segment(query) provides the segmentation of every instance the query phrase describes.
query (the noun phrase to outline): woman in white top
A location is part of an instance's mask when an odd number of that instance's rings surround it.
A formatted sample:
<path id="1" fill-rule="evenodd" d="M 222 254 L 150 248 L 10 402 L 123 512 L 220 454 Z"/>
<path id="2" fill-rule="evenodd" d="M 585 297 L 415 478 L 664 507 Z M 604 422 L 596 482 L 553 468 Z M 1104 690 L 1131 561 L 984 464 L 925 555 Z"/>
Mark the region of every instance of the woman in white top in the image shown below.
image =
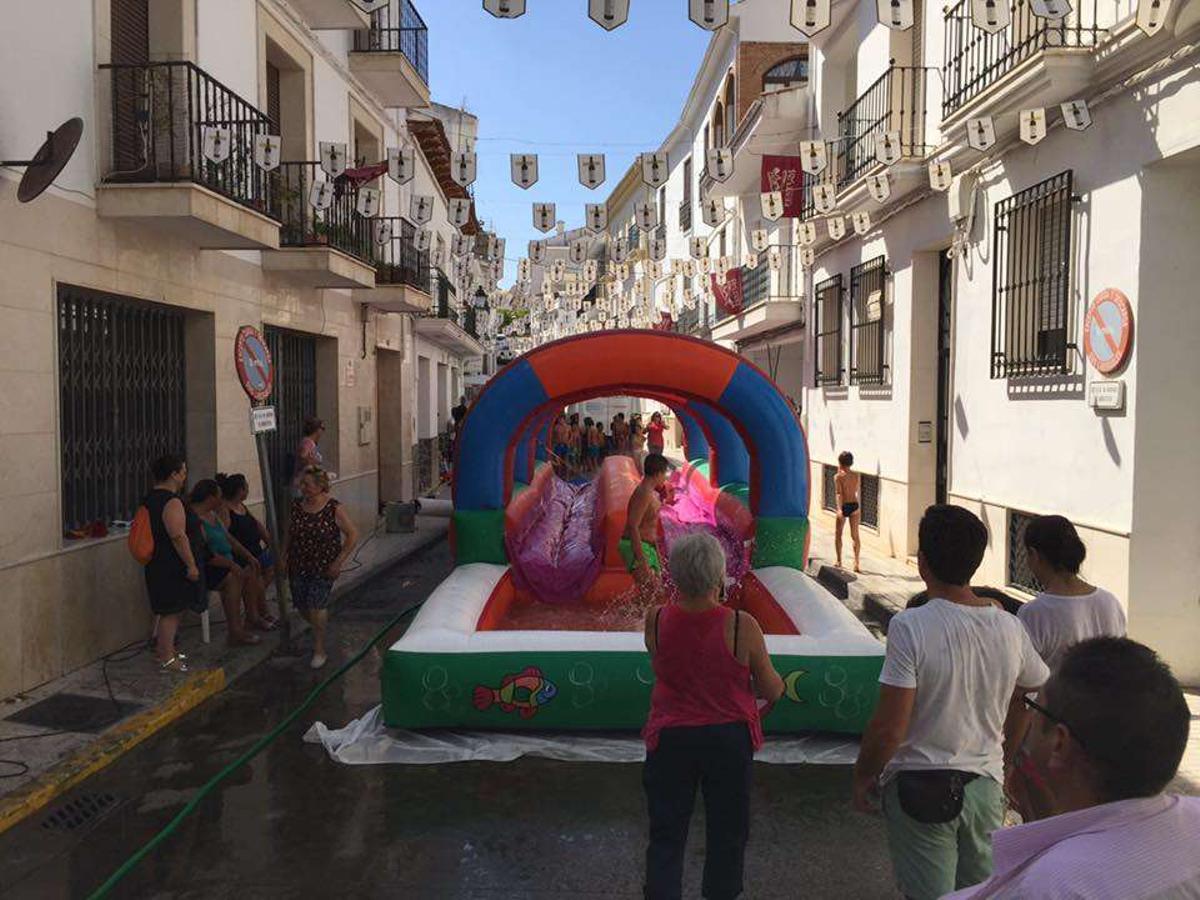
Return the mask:
<path id="1" fill-rule="evenodd" d="M 1023 605 L 1017 614 L 1030 636 L 1032 643 L 1052 671 L 1068 647 L 1085 639 L 1102 636 L 1124 637 L 1126 630 L 1126 616 L 1119 602 L 1112 593 L 1087 583 L 1078 574 L 1086 555 L 1086 548 L 1071 522 L 1063 516 L 1037 516 L 1026 528 L 1024 539 L 1030 569 L 1043 588 L 1033 601 Z"/>

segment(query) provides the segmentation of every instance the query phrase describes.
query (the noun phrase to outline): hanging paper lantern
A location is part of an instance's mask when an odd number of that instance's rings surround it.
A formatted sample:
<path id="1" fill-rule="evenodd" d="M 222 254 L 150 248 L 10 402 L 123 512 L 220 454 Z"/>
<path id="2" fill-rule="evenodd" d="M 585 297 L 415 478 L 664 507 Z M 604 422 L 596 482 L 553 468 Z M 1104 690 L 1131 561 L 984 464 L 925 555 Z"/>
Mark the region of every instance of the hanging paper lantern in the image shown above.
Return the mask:
<path id="1" fill-rule="evenodd" d="M 887 171 L 870 175 L 867 178 L 867 184 L 868 190 L 874 200 L 881 204 L 887 202 L 891 194 L 890 180 Z"/>
<path id="2" fill-rule="evenodd" d="M 265 171 L 271 171 L 279 166 L 281 159 L 281 139 L 278 135 L 264 134 L 256 134 L 254 145 L 254 159 L 256 164 Z"/>
<path id="3" fill-rule="evenodd" d="M 589 17 L 606 30 L 611 31 L 624 24 L 628 19 L 629 14 L 630 0 L 589 0 Z"/>
<path id="4" fill-rule="evenodd" d="M 451 177 L 453 181 L 463 187 L 468 187 L 475 182 L 477 174 L 477 158 L 475 153 L 470 151 L 461 151 L 453 154 L 451 161 Z"/>
<path id="5" fill-rule="evenodd" d="M 708 31 L 715 31 L 728 23 L 729 15 L 729 0 L 689 0 L 689 17 L 694 24 Z"/>
<path id="6" fill-rule="evenodd" d="M 601 185 L 606 179 L 605 158 L 603 154 L 579 154 L 577 158 L 578 172 L 579 179 L 582 185 L 590 189 L 594 189 Z"/>
<path id="7" fill-rule="evenodd" d="M 395 182 L 402 185 L 412 180 L 415 174 L 416 163 L 415 156 L 415 149 L 410 147 L 388 149 L 388 175 Z"/>
<path id="8" fill-rule="evenodd" d="M 1092 123 L 1089 109 L 1086 100 L 1082 99 L 1070 100 L 1062 103 L 1060 107 L 1066 127 L 1071 130 L 1082 131 L 1087 129 Z"/>
<path id="9" fill-rule="evenodd" d="M 321 168 L 331 178 L 336 178 L 344 172 L 347 166 L 347 157 L 346 144 L 342 142 L 319 142 Z"/>
<path id="10" fill-rule="evenodd" d="M 528 189 L 538 181 L 538 158 L 536 154 L 510 154 L 511 179 L 516 185 L 524 189 Z"/>
<path id="11" fill-rule="evenodd" d="M 1045 109 L 1040 107 L 1021 110 L 1019 114 L 1020 132 L 1021 140 L 1031 145 L 1036 145 L 1046 136 L 1046 116 Z"/>
<path id="12" fill-rule="evenodd" d="M 996 143 L 996 138 L 994 120 L 990 116 L 968 119 L 966 127 L 968 143 L 973 149 L 984 153 Z"/>
<path id="13" fill-rule="evenodd" d="M 971 11 L 974 25 L 987 33 L 995 34 L 1007 28 L 1012 20 L 1008 0 L 972 0 Z"/>

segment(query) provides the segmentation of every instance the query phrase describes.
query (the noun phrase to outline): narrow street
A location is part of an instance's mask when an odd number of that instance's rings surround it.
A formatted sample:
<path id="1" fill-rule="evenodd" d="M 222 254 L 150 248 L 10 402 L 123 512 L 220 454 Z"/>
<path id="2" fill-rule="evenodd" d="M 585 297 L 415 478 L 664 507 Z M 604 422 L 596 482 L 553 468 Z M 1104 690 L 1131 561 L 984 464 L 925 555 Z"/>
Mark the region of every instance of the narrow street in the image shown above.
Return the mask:
<path id="1" fill-rule="evenodd" d="M 546 760 L 423 766 L 341 766 L 300 738 L 314 719 L 337 727 L 378 703 L 380 653 L 375 651 L 330 688 L 298 723 L 245 768 L 218 787 L 167 841 L 128 876 L 112 896 L 133 898 L 364 897 L 465 898 L 640 897 L 645 817 L 639 765 L 560 763 Z M 202 784 L 283 718 L 318 682 L 303 656 L 276 656 L 37 815 L 0 837 L 0 895 L 9 900 L 83 898 L 175 815 Z M 747 897 L 894 897 L 882 826 L 849 810 L 850 770 L 844 767 L 758 765 L 755 772 L 752 833 L 747 862 Z M 332 671 L 398 611 L 423 599 L 452 568 L 448 547 L 444 542 L 386 572 L 348 597 L 334 614 Z M 112 798 L 105 811 L 74 831 L 46 826 L 57 809 L 88 798 Z M 684 896 L 698 896 L 703 847 L 703 814 L 693 820 Z"/>

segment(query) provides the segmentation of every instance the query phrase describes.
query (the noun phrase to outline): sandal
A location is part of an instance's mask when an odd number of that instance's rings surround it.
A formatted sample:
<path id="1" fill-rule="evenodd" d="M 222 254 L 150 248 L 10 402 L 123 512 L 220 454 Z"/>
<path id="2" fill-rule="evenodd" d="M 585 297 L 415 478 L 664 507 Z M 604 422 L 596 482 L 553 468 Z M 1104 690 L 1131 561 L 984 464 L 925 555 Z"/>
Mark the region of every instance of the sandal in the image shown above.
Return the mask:
<path id="1" fill-rule="evenodd" d="M 188 667 L 181 656 L 177 654 L 165 662 L 161 663 L 161 669 L 179 673 L 185 673 L 189 671 Z"/>

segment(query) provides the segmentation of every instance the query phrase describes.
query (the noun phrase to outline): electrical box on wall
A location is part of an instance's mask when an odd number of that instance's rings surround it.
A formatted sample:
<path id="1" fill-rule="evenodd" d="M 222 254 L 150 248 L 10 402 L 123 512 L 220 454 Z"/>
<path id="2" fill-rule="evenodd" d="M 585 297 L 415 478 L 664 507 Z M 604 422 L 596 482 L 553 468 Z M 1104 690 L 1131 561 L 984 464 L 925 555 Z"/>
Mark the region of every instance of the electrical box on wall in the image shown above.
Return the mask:
<path id="1" fill-rule="evenodd" d="M 959 222 L 973 218 L 973 209 L 975 202 L 975 189 L 977 182 L 976 176 L 972 173 L 963 173 L 953 179 L 948 192 L 948 208 L 950 219 Z"/>
<path id="2" fill-rule="evenodd" d="M 369 445 L 372 441 L 373 421 L 373 411 L 371 407 L 363 406 L 357 407 L 358 441 L 359 446 Z"/>

